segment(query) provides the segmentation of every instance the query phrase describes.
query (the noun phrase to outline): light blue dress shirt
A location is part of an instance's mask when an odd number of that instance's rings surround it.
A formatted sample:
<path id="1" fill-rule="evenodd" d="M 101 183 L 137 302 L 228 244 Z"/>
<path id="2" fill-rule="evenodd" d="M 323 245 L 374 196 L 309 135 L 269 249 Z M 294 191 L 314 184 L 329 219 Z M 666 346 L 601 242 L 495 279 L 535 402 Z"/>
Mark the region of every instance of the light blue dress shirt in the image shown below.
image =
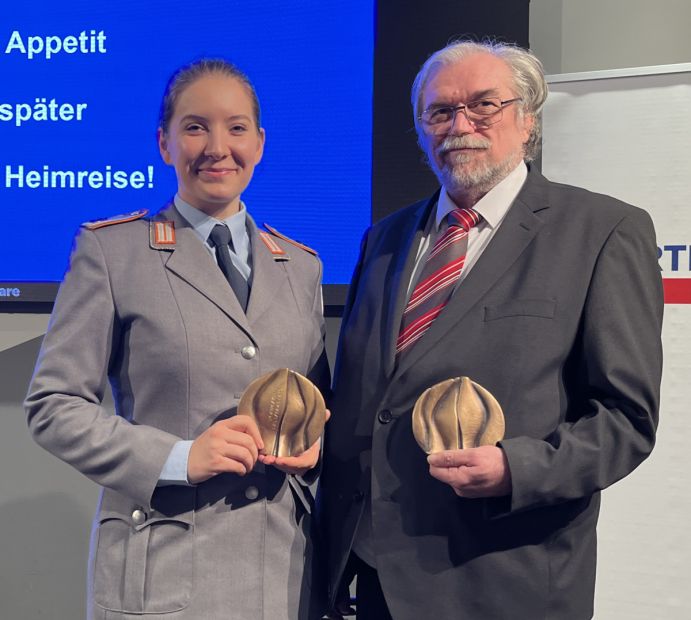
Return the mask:
<path id="1" fill-rule="evenodd" d="M 244 203 L 240 202 L 240 211 L 223 220 L 219 220 L 206 214 L 200 210 L 190 205 L 176 195 L 174 201 L 175 206 L 180 214 L 192 227 L 211 255 L 216 259 L 215 249 L 208 243 L 208 237 L 216 224 L 224 224 L 230 229 L 233 247 L 230 252 L 233 263 L 246 280 L 250 281 L 251 271 L 251 249 L 249 236 L 246 226 L 247 212 Z"/>

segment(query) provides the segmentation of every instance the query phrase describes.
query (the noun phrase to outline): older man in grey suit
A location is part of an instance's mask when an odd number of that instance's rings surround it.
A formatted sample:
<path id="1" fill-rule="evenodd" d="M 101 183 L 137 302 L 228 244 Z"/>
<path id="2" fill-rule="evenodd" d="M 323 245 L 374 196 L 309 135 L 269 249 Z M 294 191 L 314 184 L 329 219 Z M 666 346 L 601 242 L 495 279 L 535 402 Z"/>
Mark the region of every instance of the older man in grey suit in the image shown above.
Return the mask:
<path id="1" fill-rule="evenodd" d="M 333 416 L 326 440 L 322 492 L 333 599 L 344 573 L 357 572 L 358 619 L 584 620 L 592 616 L 595 575 L 596 529 L 601 490 L 630 473 L 652 450 L 657 422 L 661 368 L 662 291 L 652 222 L 645 212 L 606 196 L 549 182 L 529 163 L 539 140 L 539 112 L 548 92 L 540 63 L 530 52 L 509 46 L 460 41 L 434 54 L 421 69 L 413 88 L 413 104 L 420 143 L 443 188 L 435 196 L 397 212 L 366 232 L 345 308 L 334 385 Z M 413 438 L 410 413 L 421 392 L 442 380 L 466 375 L 489 390 L 504 408 L 506 437 L 496 445 L 440 452 L 426 457 Z"/>

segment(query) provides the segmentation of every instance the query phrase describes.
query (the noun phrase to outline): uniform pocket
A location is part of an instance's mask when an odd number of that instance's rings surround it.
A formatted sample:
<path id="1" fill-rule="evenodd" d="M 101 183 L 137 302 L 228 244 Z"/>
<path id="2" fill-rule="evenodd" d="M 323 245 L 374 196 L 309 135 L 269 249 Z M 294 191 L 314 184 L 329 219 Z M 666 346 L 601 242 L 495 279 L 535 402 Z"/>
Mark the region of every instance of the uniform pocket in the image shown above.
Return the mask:
<path id="1" fill-rule="evenodd" d="M 97 519 L 97 532 L 93 572 L 93 592 L 95 604 L 109 610 L 130 613 L 166 613 L 181 610 L 189 604 L 193 586 L 194 544 L 194 488 L 167 487 L 159 490 L 167 499 L 164 510 L 147 510 L 122 495 L 106 490 Z"/>

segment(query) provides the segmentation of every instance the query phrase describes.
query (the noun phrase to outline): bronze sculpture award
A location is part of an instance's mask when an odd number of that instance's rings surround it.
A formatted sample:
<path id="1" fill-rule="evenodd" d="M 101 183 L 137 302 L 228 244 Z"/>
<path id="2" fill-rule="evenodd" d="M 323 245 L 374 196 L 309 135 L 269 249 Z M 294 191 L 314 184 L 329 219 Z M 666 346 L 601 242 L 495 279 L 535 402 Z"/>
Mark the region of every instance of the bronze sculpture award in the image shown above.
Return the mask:
<path id="1" fill-rule="evenodd" d="M 445 450 L 477 447 L 483 445 L 493 445 L 503 438 L 505 429 L 504 416 L 500 405 L 490 392 L 467 377 L 447 379 L 427 389 L 418 399 L 413 410 L 412 419 L 413 434 L 420 447 L 428 454 Z"/>
<path id="2" fill-rule="evenodd" d="M 266 454 L 276 456 L 293 456 L 303 453 L 318 440 L 324 430 L 326 410 L 323 396 L 310 380 L 294 371 L 285 368 L 273 371 L 252 381 L 243 394 L 238 405 L 238 414 L 250 416 L 256 421 L 263 440 Z"/>

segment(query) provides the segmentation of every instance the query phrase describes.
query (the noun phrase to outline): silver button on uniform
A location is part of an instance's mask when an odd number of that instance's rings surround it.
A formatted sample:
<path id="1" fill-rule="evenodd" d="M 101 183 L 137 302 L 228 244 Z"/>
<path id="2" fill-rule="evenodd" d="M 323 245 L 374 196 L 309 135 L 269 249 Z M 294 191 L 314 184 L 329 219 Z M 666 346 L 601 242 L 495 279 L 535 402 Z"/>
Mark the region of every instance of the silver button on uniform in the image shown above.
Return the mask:
<path id="1" fill-rule="evenodd" d="M 259 494 L 259 489 L 255 486 L 249 486 L 245 491 L 245 497 L 250 500 L 254 500 L 258 498 Z"/>
<path id="2" fill-rule="evenodd" d="M 241 349 L 241 354 L 243 358 L 249 360 L 254 358 L 256 354 L 256 349 L 253 345 L 249 345 L 244 347 Z"/>
<path id="3" fill-rule="evenodd" d="M 141 525 L 146 521 L 147 515 L 143 510 L 139 509 L 135 509 L 132 514 L 132 518 L 133 522 L 137 525 Z"/>

